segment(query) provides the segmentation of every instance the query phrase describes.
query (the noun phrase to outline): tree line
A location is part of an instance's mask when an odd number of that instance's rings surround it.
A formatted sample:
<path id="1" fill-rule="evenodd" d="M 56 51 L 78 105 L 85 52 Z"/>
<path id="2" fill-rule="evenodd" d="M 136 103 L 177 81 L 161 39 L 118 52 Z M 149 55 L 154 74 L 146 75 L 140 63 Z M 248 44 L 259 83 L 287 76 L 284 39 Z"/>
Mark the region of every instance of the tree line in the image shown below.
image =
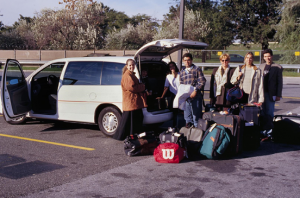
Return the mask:
<path id="1" fill-rule="evenodd" d="M 19 19 L 11 26 L 5 26 L 0 20 L 0 49 L 22 49 L 69 50 L 104 49 L 138 49 L 143 45 L 153 40 L 168 38 L 177 38 L 179 26 L 179 7 L 180 0 L 173 0 L 175 5 L 170 7 L 162 22 L 145 14 L 140 14 L 130 17 L 123 12 L 117 11 L 107 6 L 100 2 L 99 3 L 92 0 L 62 0 L 65 8 L 60 10 L 44 9 L 37 13 L 32 18 L 20 15 Z M 239 40 L 244 46 L 249 47 L 251 43 L 255 43 L 260 44 L 262 49 L 267 49 L 270 41 L 277 41 L 281 43 L 284 50 L 299 50 L 300 30 L 300 4 L 299 0 L 207 0 L 185 0 L 185 9 L 184 38 L 192 40 L 202 41 L 209 44 L 209 49 L 223 49 L 231 45 L 234 40 Z M 286 59 L 291 59 L 290 52 L 286 52 Z"/>

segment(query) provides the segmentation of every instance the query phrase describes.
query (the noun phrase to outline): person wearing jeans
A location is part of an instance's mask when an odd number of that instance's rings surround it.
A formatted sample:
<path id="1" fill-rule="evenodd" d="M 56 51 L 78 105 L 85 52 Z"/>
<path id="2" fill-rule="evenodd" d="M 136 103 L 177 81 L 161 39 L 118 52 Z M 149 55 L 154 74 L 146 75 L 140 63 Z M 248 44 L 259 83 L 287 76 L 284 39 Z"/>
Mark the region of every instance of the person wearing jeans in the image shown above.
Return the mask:
<path id="1" fill-rule="evenodd" d="M 193 58 L 191 54 L 189 53 L 185 53 L 182 58 L 185 66 L 180 72 L 179 79 L 180 84 L 190 85 L 194 87 L 194 91 L 190 94 L 190 96 L 186 101 L 186 106 L 184 112 L 184 118 L 186 122 L 187 127 L 194 125 L 196 128 L 197 126 L 198 119 L 202 117 L 202 104 L 203 96 L 201 92 L 204 88 L 206 81 L 206 80 L 200 67 L 195 66 L 193 63 Z"/>
<path id="2" fill-rule="evenodd" d="M 265 119 L 264 125 L 263 127 L 265 130 L 261 133 L 266 137 L 261 140 L 263 141 L 272 139 L 272 133 L 273 123 L 272 125 L 274 114 L 275 106 L 275 102 L 280 100 L 282 96 L 283 79 L 282 74 L 282 66 L 278 64 L 275 64 L 272 59 L 273 57 L 273 53 L 271 49 L 267 49 L 263 51 L 263 57 L 265 61 L 265 63 L 259 66 L 263 73 L 264 95 L 264 101 L 262 105 L 262 114 Z"/>

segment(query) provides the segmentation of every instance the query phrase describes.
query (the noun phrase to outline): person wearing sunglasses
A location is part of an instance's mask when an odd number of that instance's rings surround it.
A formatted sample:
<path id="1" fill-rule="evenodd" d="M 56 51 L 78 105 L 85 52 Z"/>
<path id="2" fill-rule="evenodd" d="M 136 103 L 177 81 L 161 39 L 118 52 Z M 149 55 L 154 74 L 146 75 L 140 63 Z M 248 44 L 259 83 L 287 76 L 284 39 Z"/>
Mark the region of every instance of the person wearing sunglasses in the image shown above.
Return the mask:
<path id="1" fill-rule="evenodd" d="M 233 86 L 230 82 L 232 76 L 234 72 L 234 68 L 231 68 L 229 64 L 230 58 L 229 54 L 225 53 L 227 54 L 222 54 L 219 58 L 221 65 L 217 68 L 214 69 L 211 76 L 210 87 L 210 104 L 216 106 L 217 110 L 221 111 L 226 110 L 231 106 L 230 102 L 226 100 L 226 95 L 229 89 L 233 87 Z"/>
<path id="2" fill-rule="evenodd" d="M 242 104 L 252 103 L 258 103 L 258 105 L 261 105 L 264 101 L 263 80 L 263 75 L 261 71 L 258 67 L 253 64 L 254 56 L 252 52 L 248 52 L 245 56 L 244 61 L 245 65 L 236 68 L 233 75 L 231 79 L 231 83 L 235 85 L 239 84 L 240 89 L 244 90 L 243 91 L 243 96 L 238 103 Z"/>

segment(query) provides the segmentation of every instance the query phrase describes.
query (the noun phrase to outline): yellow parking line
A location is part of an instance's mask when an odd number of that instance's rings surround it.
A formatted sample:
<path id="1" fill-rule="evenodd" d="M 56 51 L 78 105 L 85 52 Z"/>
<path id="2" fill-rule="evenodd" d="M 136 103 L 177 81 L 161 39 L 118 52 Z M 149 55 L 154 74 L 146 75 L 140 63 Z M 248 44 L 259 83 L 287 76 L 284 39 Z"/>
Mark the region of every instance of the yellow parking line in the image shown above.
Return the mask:
<path id="1" fill-rule="evenodd" d="M 25 140 L 37 142 L 43 143 L 56 145 L 61 146 L 67 147 L 80 149 L 83 150 L 87 150 L 91 151 L 96 149 L 93 148 L 91 148 L 76 146 L 72 145 L 64 144 L 53 142 L 46 141 L 34 139 L 22 137 L 9 135 L 4 134 L 0 134 L 0 136 L 13 138 Z"/>
<path id="2" fill-rule="evenodd" d="M 300 99 L 299 97 L 283 97 L 283 98 L 296 99 Z"/>

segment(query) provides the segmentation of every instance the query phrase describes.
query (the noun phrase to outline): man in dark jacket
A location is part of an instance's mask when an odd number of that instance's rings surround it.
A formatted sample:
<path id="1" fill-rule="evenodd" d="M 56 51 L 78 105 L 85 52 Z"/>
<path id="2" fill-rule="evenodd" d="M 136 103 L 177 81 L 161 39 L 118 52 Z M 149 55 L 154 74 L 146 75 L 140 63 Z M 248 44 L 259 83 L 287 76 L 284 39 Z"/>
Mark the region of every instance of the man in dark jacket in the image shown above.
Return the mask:
<path id="1" fill-rule="evenodd" d="M 263 133 L 266 137 L 266 138 L 262 140 L 267 140 L 272 138 L 272 130 L 273 126 L 271 122 L 272 122 L 274 115 L 275 101 L 279 101 L 282 96 L 283 79 L 282 74 L 282 66 L 273 62 L 272 57 L 273 59 L 273 53 L 271 49 L 267 49 L 263 51 L 263 57 L 265 61 L 265 63 L 259 66 L 264 76 L 263 85 L 264 83 L 264 101 L 262 105 L 263 113 L 263 117 L 269 122 L 265 123 L 264 129 L 266 129 Z"/>

